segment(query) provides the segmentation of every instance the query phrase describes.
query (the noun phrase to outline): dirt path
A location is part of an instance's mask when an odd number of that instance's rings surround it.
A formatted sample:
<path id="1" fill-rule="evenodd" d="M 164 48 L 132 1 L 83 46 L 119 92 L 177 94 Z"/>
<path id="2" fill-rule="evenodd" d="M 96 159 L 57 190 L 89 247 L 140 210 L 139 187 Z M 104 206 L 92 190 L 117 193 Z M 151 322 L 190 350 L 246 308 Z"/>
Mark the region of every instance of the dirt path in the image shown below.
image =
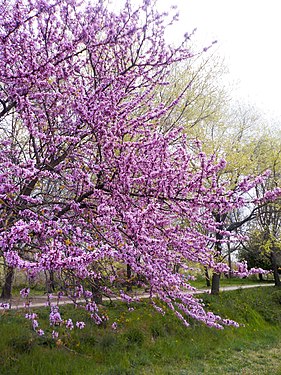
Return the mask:
<path id="1" fill-rule="evenodd" d="M 11 309 L 21 309 L 26 308 L 24 299 L 20 298 L 12 298 L 11 300 L 0 302 L 0 310 Z M 244 285 L 240 285 L 220 287 L 220 291 L 231 291 L 241 289 L 255 288 L 258 287 L 275 286 L 271 283 L 269 284 L 264 284 Z M 34 308 L 47 306 L 47 297 L 43 295 L 41 296 L 32 296 L 30 299 L 30 307 Z M 66 297 L 61 297 L 59 304 L 61 305 L 70 304 L 74 302 Z M 194 294 L 210 293 L 210 288 L 205 288 L 203 289 L 198 289 Z M 144 299 L 148 298 L 151 296 L 147 293 L 136 295 L 137 298 Z M 109 298 L 103 298 L 103 301 L 109 301 Z M 57 301 L 56 295 L 52 301 Z M 84 300 L 79 300 L 76 302 L 84 302 Z M 116 300 L 120 298 L 112 298 L 112 300 Z"/>

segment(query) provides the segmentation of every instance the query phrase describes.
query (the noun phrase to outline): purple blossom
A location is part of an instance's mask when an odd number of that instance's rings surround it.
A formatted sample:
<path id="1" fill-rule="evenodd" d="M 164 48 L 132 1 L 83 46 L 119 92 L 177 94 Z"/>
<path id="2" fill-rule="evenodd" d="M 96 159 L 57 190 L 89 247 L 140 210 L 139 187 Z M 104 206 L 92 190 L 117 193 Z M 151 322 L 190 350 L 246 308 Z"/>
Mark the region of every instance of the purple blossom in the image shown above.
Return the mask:
<path id="1" fill-rule="evenodd" d="M 36 313 L 27 313 L 26 315 L 25 313 L 25 318 L 31 320 L 37 319 L 38 317 Z"/>
<path id="2" fill-rule="evenodd" d="M 21 3 L 0 1 L 0 12 L 6 16 L 0 20 L 1 39 L 0 48 L 1 116 L 8 124 L 12 115 L 17 119 L 15 126 L 16 140 L 7 132 L 2 134 L 0 153 L 0 203 L 3 213 L 0 218 L 0 242 L 2 254 L 7 265 L 26 273 L 33 280 L 45 273 L 61 278 L 66 295 L 81 305 L 80 299 L 99 299 L 101 294 L 111 297 L 127 283 L 126 268 L 133 278 L 138 275 L 137 283 L 148 288 L 151 298 L 155 294 L 187 326 L 187 316 L 217 328 L 235 323 L 207 313 L 200 302 L 192 293 L 188 265 L 193 264 L 211 268 L 216 272 L 229 272 L 228 265 L 219 261 L 215 249 L 227 244 L 230 233 L 220 219 L 237 210 L 266 203 L 281 197 L 281 189 L 267 190 L 262 188 L 269 177 L 268 171 L 259 176 L 242 176 L 234 188 L 228 179 L 222 182 L 219 177 L 227 162 L 216 155 L 207 156 L 200 140 L 191 141 L 178 123 L 168 131 L 161 131 L 168 117 L 182 107 L 183 94 L 177 95 L 169 102 L 163 99 L 160 104 L 154 93 L 169 87 L 170 71 L 188 62 L 193 53 L 183 42 L 173 48 L 165 42 L 165 27 L 178 18 L 153 11 L 153 2 L 146 0 L 132 13 L 130 0 L 120 13 L 113 13 L 98 1 L 89 5 L 86 10 L 75 0 L 59 0 L 50 6 L 46 0 L 21 1 Z M 50 325 L 73 328 L 72 320 L 63 321 L 58 306 L 51 306 Z M 106 314 L 98 314 L 98 305 L 88 300 L 84 308 L 98 325 L 107 322 Z M 118 296 L 127 304 L 138 300 L 132 293 L 121 290 Z M 261 270 L 248 270 L 245 264 L 238 264 L 236 273 L 243 277 Z M 38 326 L 37 315 L 27 314 L 36 330 Z M 30 288 L 24 288 L 20 293 L 23 298 L 28 298 Z M 155 304 L 156 311 L 164 313 L 163 307 Z M 242 238 L 231 232 L 233 242 Z M 77 322 L 75 327 L 84 328 L 85 322 Z M 49 294 L 49 306 L 52 298 Z"/>
<path id="3" fill-rule="evenodd" d="M 92 302 L 86 304 L 85 309 L 90 312 L 98 312 L 98 307 L 95 302 L 92 301 Z"/>
<path id="4" fill-rule="evenodd" d="M 10 304 L 8 303 L 0 303 L 0 308 L 3 308 L 5 310 L 10 308 Z"/>
<path id="5" fill-rule="evenodd" d="M 85 323 L 82 321 L 77 321 L 76 323 L 76 327 L 80 329 L 84 329 L 85 327 Z"/>
<path id="6" fill-rule="evenodd" d="M 59 307 L 57 306 L 52 306 L 51 309 L 51 313 L 50 311 L 49 318 L 50 324 L 51 326 L 56 325 L 60 325 L 62 322 L 63 321 L 59 312 Z"/>
<path id="7" fill-rule="evenodd" d="M 91 317 L 97 325 L 103 324 L 102 323 L 103 321 L 101 317 L 96 313 L 92 314 L 91 313 Z"/>
<path id="8" fill-rule="evenodd" d="M 29 296 L 30 290 L 29 288 L 25 288 L 21 290 L 20 293 L 21 297 L 23 298 L 27 298 Z"/>
<path id="9" fill-rule="evenodd" d="M 65 324 L 67 329 L 72 330 L 74 327 L 74 323 L 73 325 L 72 319 L 68 319 Z"/>
<path id="10" fill-rule="evenodd" d="M 53 330 L 52 333 L 52 337 L 53 339 L 57 339 L 59 335 L 59 333 L 58 332 Z"/>
<path id="11" fill-rule="evenodd" d="M 33 320 L 32 321 L 32 326 L 35 331 L 36 329 L 39 325 L 38 321 L 35 319 Z"/>
<path id="12" fill-rule="evenodd" d="M 43 336 L 45 334 L 43 330 L 41 329 L 40 328 L 37 332 L 39 336 Z"/>
<path id="13" fill-rule="evenodd" d="M 93 294 L 91 291 L 86 291 L 88 290 L 84 291 L 84 297 L 88 299 L 88 298 L 92 298 Z"/>

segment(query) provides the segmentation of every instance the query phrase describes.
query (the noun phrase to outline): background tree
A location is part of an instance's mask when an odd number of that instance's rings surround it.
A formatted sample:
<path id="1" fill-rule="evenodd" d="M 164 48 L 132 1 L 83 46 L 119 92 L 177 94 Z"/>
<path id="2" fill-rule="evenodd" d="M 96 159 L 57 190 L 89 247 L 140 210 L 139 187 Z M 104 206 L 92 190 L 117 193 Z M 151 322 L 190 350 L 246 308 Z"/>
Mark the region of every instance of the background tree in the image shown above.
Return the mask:
<path id="1" fill-rule="evenodd" d="M 163 131 L 179 124 L 190 139 L 200 139 L 204 151 L 209 154 L 215 154 L 217 159 L 223 157 L 227 163 L 226 167 L 218 173 L 218 182 L 223 183 L 227 181 L 235 191 L 239 181 L 243 180 L 246 175 L 263 173 L 267 169 L 271 167 L 269 151 L 259 147 L 259 143 L 264 139 L 265 135 L 266 122 L 254 107 L 234 103 L 228 91 L 222 84 L 225 68 L 216 54 L 210 55 L 196 55 L 195 62 L 192 58 L 186 67 L 181 67 L 172 73 L 171 79 L 172 87 L 167 90 L 163 89 L 160 96 L 162 100 L 171 101 L 175 93 L 181 94 L 179 104 L 170 111 L 163 124 Z M 220 215 L 214 211 L 214 217 L 222 229 L 232 232 L 245 233 L 245 225 L 256 217 L 258 207 L 250 206 L 246 209 L 236 210 Z M 225 250 L 219 243 L 226 238 L 218 235 L 218 241 L 216 246 L 218 262 L 225 258 Z M 212 294 L 219 293 L 219 274 L 213 274 Z M 228 261 L 231 265 L 231 255 L 228 253 Z M 231 247 L 235 250 L 235 244 Z M 253 190 L 252 196 L 256 195 Z M 269 158 L 267 163 L 267 154 Z"/>
<path id="2" fill-rule="evenodd" d="M 262 244 L 264 243 L 262 233 L 258 231 L 258 229 L 254 227 L 249 233 L 249 239 L 243 243 L 239 250 L 238 255 L 240 261 L 246 261 L 249 267 L 261 268 L 270 271 L 272 267 L 270 259 Z M 259 274 L 260 280 L 263 280 L 263 275 Z"/>
<path id="3" fill-rule="evenodd" d="M 264 204 L 257 210 L 256 225 L 255 229 L 259 236 L 260 241 L 260 245 L 259 249 L 264 255 L 270 259 L 271 266 L 274 276 L 275 284 L 280 287 L 280 279 L 278 269 L 280 265 L 280 237 L 281 221 L 280 200 L 275 201 L 277 202 Z M 264 191 L 270 187 L 280 186 L 281 178 L 281 151 L 280 134 L 277 132 L 267 131 L 259 140 L 257 143 L 252 156 L 256 162 L 256 171 L 260 171 L 266 167 L 271 168 L 271 175 L 266 184 L 262 184 L 257 190 L 257 196 L 264 194 Z"/>

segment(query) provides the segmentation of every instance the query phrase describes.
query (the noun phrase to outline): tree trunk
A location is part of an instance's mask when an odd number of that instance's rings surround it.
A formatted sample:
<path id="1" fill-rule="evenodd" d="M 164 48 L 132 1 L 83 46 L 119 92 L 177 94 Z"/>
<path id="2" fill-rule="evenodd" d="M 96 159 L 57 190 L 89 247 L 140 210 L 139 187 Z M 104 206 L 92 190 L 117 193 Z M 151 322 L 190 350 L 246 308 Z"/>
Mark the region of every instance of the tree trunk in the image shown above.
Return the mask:
<path id="1" fill-rule="evenodd" d="M 55 284 L 54 275 L 54 271 L 50 270 L 48 274 L 48 272 L 45 273 L 46 279 L 46 288 L 48 293 L 53 293 L 55 290 Z"/>
<path id="2" fill-rule="evenodd" d="M 11 299 L 12 295 L 12 288 L 14 273 L 14 268 L 10 267 L 7 267 L 5 271 L 5 279 L 1 295 L 1 299 Z"/>
<path id="3" fill-rule="evenodd" d="M 271 263 L 273 271 L 274 279 L 275 283 L 275 287 L 276 286 L 280 287 L 281 285 L 280 279 L 278 271 L 277 261 L 276 259 L 276 255 L 274 251 L 272 251 L 270 255 Z"/>
<path id="4" fill-rule="evenodd" d="M 208 268 L 206 267 L 204 267 L 205 274 L 206 286 L 209 287 L 211 286 L 210 277 L 208 272 Z"/>
<path id="5" fill-rule="evenodd" d="M 263 274 L 261 273 L 258 274 L 259 277 L 259 281 L 264 281 L 263 276 Z"/>
<path id="6" fill-rule="evenodd" d="M 228 249 L 228 264 L 229 268 L 228 277 L 231 278 L 232 278 L 232 266 L 231 253 L 231 249 L 230 242 L 227 243 Z"/>
<path id="7" fill-rule="evenodd" d="M 219 294 L 220 284 L 220 274 L 218 273 L 213 273 L 212 281 L 211 292 L 212 295 L 217 295 Z"/>
<path id="8" fill-rule="evenodd" d="M 213 295 L 217 295 L 219 294 L 220 284 L 220 273 L 213 272 L 211 290 L 211 294 Z M 215 257 L 216 261 L 220 260 L 222 253 L 222 242 L 223 236 L 221 232 L 216 232 L 216 240 L 215 247 L 216 253 Z M 220 225 L 216 228 L 219 230 L 223 230 L 223 223 L 226 217 L 226 213 L 222 215 L 218 213 L 214 213 L 214 215 L 216 222 Z"/>
<path id="9" fill-rule="evenodd" d="M 132 270 L 130 265 L 128 263 L 127 266 L 127 286 L 126 288 L 127 292 L 133 291 L 132 290 L 131 280 L 132 274 Z"/>
<path id="10" fill-rule="evenodd" d="M 100 288 L 100 281 L 97 279 L 95 279 L 93 285 L 92 283 L 92 287 L 93 301 L 97 304 L 101 304 L 102 302 L 102 294 Z"/>

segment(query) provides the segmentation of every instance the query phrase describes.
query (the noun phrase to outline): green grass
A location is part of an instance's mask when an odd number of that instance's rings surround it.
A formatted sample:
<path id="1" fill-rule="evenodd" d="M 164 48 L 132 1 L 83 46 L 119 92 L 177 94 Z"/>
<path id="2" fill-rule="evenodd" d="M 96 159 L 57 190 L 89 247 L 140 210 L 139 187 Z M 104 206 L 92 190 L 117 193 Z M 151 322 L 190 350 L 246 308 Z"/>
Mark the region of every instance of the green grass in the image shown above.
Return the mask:
<path id="1" fill-rule="evenodd" d="M 23 318 L 23 312 L 15 311 L 6 312 L 0 316 L 0 330 L 1 334 L 0 347 L 0 374 L 41 375 L 61 374 L 106 375 L 146 374 L 150 375 L 187 374 L 281 374 L 281 290 L 271 287 L 223 292 L 218 296 L 204 295 L 205 307 L 225 317 L 236 320 L 244 325 L 241 329 L 227 328 L 220 330 L 211 329 L 192 321 L 189 329 L 185 328 L 168 310 L 164 317 L 157 313 L 150 305 L 143 303 L 134 306 L 135 310 L 131 312 L 121 302 L 107 309 L 110 322 L 117 321 L 118 325 L 117 333 L 111 329 L 111 323 L 106 327 L 97 327 L 84 317 L 88 328 L 82 331 L 74 330 L 70 337 L 62 336 L 60 341 L 56 343 L 52 340 L 37 336 L 29 329 L 29 322 Z M 71 316 L 75 319 L 81 320 L 80 312 L 70 306 L 63 306 L 62 313 L 64 318 Z M 39 310 L 44 330 L 48 330 L 48 312 L 46 308 Z"/>

